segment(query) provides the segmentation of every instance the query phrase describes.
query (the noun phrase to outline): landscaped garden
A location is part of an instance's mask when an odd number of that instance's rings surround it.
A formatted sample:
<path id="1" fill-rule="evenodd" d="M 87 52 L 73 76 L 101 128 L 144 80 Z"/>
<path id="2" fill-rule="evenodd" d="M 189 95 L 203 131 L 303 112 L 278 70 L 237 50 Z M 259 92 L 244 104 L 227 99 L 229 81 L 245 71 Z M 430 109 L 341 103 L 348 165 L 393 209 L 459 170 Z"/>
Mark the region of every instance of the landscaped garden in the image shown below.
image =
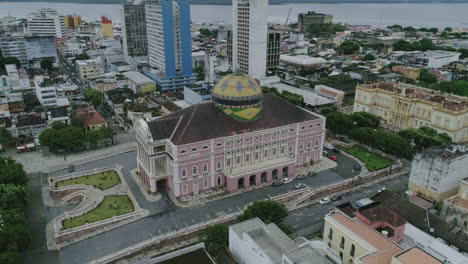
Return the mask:
<path id="1" fill-rule="evenodd" d="M 369 171 L 376 171 L 385 168 L 389 166 L 393 163 L 392 161 L 374 153 L 372 153 L 360 147 L 340 147 L 338 148 L 357 158 L 364 162 L 366 166 Z"/>
<path id="2" fill-rule="evenodd" d="M 110 196 L 105 196 L 102 202 L 96 208 L 85 214 L 74 218 L 64 220 L 62 224 L 64 229 L 67 229 L 83 225 L 87 223 L 91 223 L 95 222 L 115 216 L 126 214 L 134 211 L 134 207 L 130 199 L 127 195 L 108 195 Z"/>
<path id="3" fill-rule="evenodd" d="M 86 185 L 90 185 L 103 190 L 109 189 L 116 185 L 120 184 L 120 179 L 116 171 L 112 170 L 107 171 L 95 174 L 78 177 L 57 182 L 55 187 L 60 187 L 65 186 L 81 184 Z"/>

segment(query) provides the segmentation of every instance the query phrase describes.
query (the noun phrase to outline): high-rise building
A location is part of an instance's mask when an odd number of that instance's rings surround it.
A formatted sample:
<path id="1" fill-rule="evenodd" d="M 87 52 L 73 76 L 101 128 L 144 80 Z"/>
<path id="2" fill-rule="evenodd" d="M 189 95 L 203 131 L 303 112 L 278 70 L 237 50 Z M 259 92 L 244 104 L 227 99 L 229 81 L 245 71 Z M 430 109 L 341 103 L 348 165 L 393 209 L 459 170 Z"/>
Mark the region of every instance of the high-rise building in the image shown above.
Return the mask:
<path id="1" fill-rule="evenodd" d="M 112 38 L 113 36 L 113 29 L 112 20 L 111 20 L 104 16 L 101 16 L 102 34 L 103 37 L 107 37 Z"/>
<path id="2" fill-rule="evenodd" d="M 54 36 L 58 38 L 65 37 L 66 32 L 65 23 L 65 19 L 63 15 L 58 14 L 56 10 L 48 8 L 43 8 L 34 13 L 31 13 L 27 19 L 28 29 L 29 33 L 33 35 L 42 36 Z"/>
<path id="3" fill-rule="evenodd" d="M 65 16 L 65 28 L 68 29 L 74 29 L 78 27 L 82 23 L 81 18 L 81 16 L 72 15 L 69 15 Z"/>
<path id="4" fill-rule="evenodd" d="M 129 0 L 123 4 L 121 11 L 122 21 L 122 27 L 123 47 L 125 58 L 132 57 L 147 56 L 146 24 L 145 17 L 145 7 L 143 2 L 138 0 Z"/>
<path id="5" fill-rule="evenodd" d="M 184 86 L 190 84 L 196 80 L 192 72 L 191 35 L 190 6 L 189 0 L 150 0 L 145 3 L 149 64 L 152 70 L 146 72 L 147 76 L 155 80 L 159 88 L 164 91 L 168 90 L 183 89 Z"/>
<path id="6" fill-rule="evenodd" d="M 279 66 L 280 56 L 280 52 L 281 34 L 278 32 L 270 32 L 268 33 L 267 54 L 267 60 L 266 69 L 268 70 L 272 70 Z"/>
<path id="7" fill-rule="evenodd" d="M 302 33 L 306 32 L 309 26 L 313 24 L 331 24 L 333 21 L 333 17 L 334 16 L 320 13 L 317 13 L 313 11 L 309 11 L 308 13 L 300 13 L 298 16 L 298 29 L 300 33 Z"/>
<path id="8" fill-rule="evenodd" d="M 267 16 L 268 0 L 233 0 L 233 19 L 232 42 L 232 61 L 233 69 L 249 75 L 256 79 L 263 79 L 266 73 L 267 47 L 267 27 L 268 29 Z"/>
<path id="9" fill-rule="evenodd" d="M 1 52 L 4 57 L 14 57 L 18 59 L 22 65 L 24 65 L 28 63 L 26 47 L 26 43 L 23 36 L 8 36 L 10 37 L 6 37 L 0 38 L 0 48 Z"/>
<path id="10" fill-rule="evenodd" d="M 29 62 L 46 58 L 56 58 L 57 54 L 55 41 L 55 37 L 51 36 L 40 36 L 35 35 L 31 36 L 15 36 L 0 38 L 0 49 L 2 52 L 3 56 L 10 57 L 14 57 L 18 59 L 23 66 L 27 67 L 29 66 Z"/>

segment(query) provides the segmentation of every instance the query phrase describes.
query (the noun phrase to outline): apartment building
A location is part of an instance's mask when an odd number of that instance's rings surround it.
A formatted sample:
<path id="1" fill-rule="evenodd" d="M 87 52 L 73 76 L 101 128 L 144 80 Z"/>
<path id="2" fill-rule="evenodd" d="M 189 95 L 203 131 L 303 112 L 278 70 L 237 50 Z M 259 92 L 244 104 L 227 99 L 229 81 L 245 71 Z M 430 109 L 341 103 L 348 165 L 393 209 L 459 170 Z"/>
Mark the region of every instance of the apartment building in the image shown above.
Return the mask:
<path id="1" fill-rule="evenodd" d="M 94 79 L 99 78 L 103 73 L 103 69 L 102 64 L 101 64 L 96 60 L 76 60 L 75 63 L 76 72 L 77 72 L 82 80 L 87 79 L 91 80 Z"/>
<path id="2" fill-rule="evenodd" d="M 49 8 L 43 8 L 35 12 L 30 14 L 27 19 L 28 31 L 31 35 L 42 36 L 54 36 L 58 38 L 66 37 L 65 17 L 57 12 L 57 10 Z"/>
<path id="3" fill-rule="evenodd" d="M 309 11 L 308 13 L 300 13 L 298 16 L 298 29 L 300 33 L 305 33 L 310 25 L 315 24 L 331 24 L 333 21 L 333 17 L 334 16 L 325 14 L 319 13 L 317 13 L 313 11 Z"/>
<path id="4" fill-rule="evenodd" d="M 353 111 L 356 112 L 362 111 L 371 113 L 380 117 L 384 126 L 392 130 L 397 131 L 401 129 L 416 128 L 427 126 L 435 129 L 440 133 L 446 133 L 451 137 L 454 142 L 463 142 L 468 141 L 468 99 L 465 97 L 447 94 L 424 88 L 417 86 L 401 83 L 376 83 L 372 84 L 361 84 L 356 87 L 355 101 Z"/>

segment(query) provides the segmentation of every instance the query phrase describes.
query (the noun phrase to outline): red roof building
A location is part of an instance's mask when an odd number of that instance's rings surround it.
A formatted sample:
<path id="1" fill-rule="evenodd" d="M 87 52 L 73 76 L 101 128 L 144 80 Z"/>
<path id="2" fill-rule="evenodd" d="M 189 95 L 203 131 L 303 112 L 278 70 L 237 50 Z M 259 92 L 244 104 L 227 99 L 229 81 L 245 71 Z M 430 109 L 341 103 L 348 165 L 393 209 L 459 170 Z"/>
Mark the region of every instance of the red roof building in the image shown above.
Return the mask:
<path id="1" fill-rule="evenodd" d="M 103 127 L 107 127 L 108 125 L 107 121 L 103 118 L 101 114 L 94 109 L 95 108 L 91 106 L 83 108 L 77 109 L 77 115 L 83 122 L 83 126 L 88 130 L 92 130 L 97 129 Z"/>

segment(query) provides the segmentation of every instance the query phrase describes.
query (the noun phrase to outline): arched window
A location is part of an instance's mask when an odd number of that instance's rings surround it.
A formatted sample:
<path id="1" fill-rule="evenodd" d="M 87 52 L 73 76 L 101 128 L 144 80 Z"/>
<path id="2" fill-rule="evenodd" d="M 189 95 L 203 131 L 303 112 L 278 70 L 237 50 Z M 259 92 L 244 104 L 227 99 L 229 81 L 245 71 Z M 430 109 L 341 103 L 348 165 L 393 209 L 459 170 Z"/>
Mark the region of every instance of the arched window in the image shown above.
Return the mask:
<path id="1" fill-rule="evenodd" d="M 182 177 L 186 177 L 187 175 L 187 171 L 184 167 L 184 169 L 182 169 Z"/>
<path id="2" fill-rule="evenodd" d="M 204 179 L 203 183 L 204 189 L 208 189 L 208 179 Z"/>
<path id="3" fill-rule="evenodd" d="M 331 227 L 329 230 L 328 239 L 331 240 L 333 239 L 333 230 Z"/>
<path id="4" fill-rule="evenodd" d="M 217 185 L 220 186 L 221 186 L 222 182 L 222 178 L 223 177 L 219 176 L 217 178 Z"/>
<path id="5" fill-rule="evenodd" d="M 224 144 L 220 143 L 219 143 L 215 146 L 220 147 Z"/>
<path id="6" fill-rule="evenodd" d="M 202 149 L 208 149 L 208 146 L 203 146 Z"/>
<path id="7" fill-rule="evenodd" d="M 194 148 L 190 151 L 195 152 L 199 149 L 195 148 Z"/>
<path id="8" fill-rule="evenodd" d="M 217 169 L 221 169 L 222 167 L 222 162 L 223 161 L 219 160 L 217 162 Z"/>
<path id="9" fill-rule="evenodd" d="M 209 165 L 205 164 L 203 166 L 203 172 L 208 172 L 208 166 Z"/>
<path id="10" fill-rule="evenodd" d="M 197 166 L 194 166 L 192 169 L 192 174 L 195 175 L 197 174 Z"/>
<path id="11" fill-rule="evenodd" d="M 187 194 L 188 188 L 187 184 L 183 184 L 182 188 L 182 192 L 183 194 Z"/>
<path id="12" fill-rule="evenodd" d="M 183 150 L 179 153 L 181 154 L 185 154 L 186 152 L 187 151 Z"/>
<path id="13" fill-rule="evenodd" d="M 355 246 L 356 245 L 352 244 L 350 254 L 351 257 L 354 257 L 355 253 Z"/>

